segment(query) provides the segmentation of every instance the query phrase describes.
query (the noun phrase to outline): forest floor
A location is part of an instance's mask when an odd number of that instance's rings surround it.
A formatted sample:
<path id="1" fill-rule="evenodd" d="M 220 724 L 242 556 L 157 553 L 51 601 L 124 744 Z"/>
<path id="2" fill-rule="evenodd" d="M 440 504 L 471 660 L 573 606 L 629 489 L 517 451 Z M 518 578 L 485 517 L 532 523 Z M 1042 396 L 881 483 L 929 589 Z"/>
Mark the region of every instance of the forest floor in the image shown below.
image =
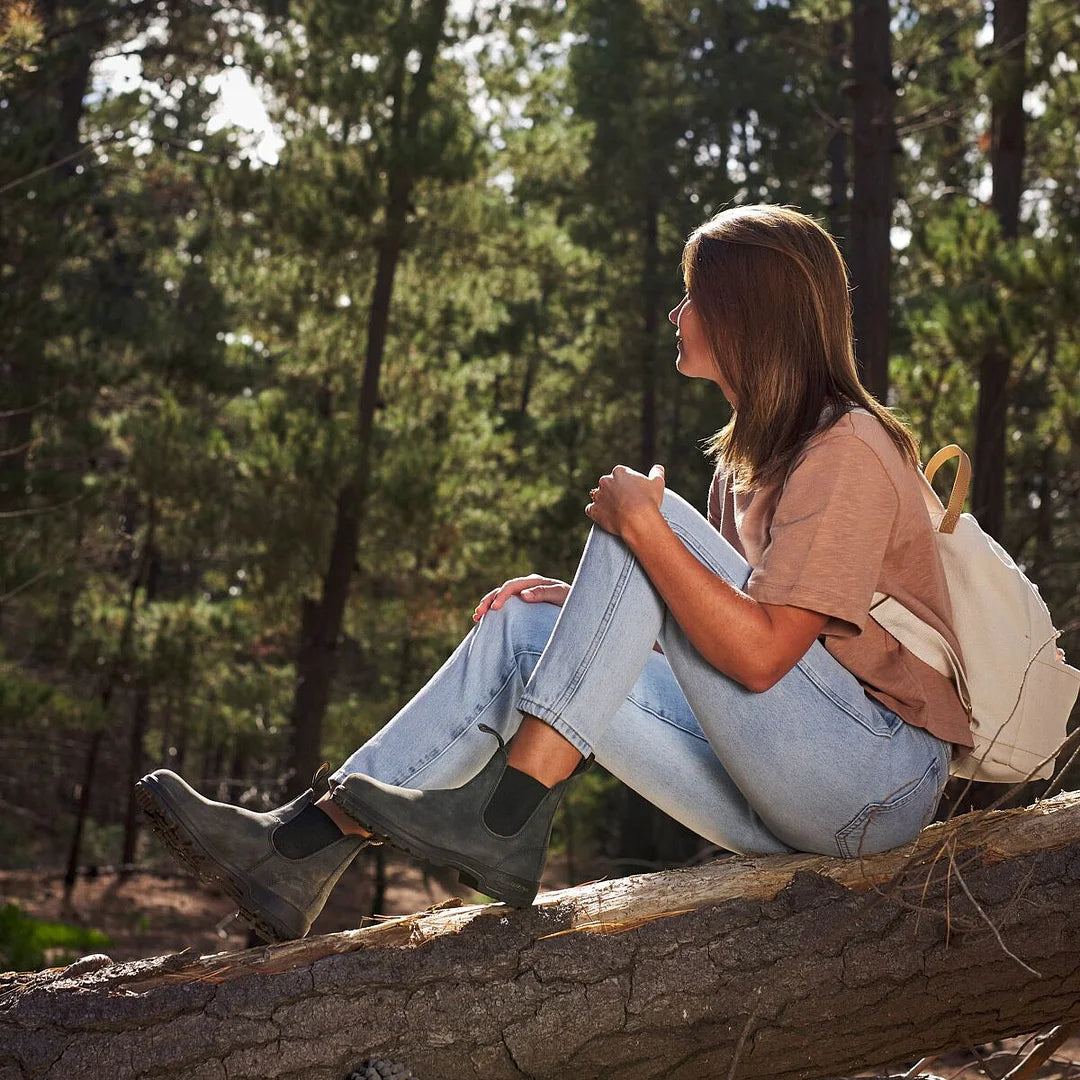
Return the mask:
<path id="1" fill-rule="evenodd" d="M 234 917 L 236 908 L 221 891 L 203 885 L 184 872 L 165 869 L 163 864 L 122 877 L 113 872 L 80 876 L 69 902 L 65 901 L 61 872 L 0 871 L 0 905 L 11 901 L 31 917 L 97 929 L 107 934 L 113 944 L 102 948 L 115 962 L 160 955 L 190 947 L 199 955 L 239 950 L 249 946 L 247 927 Z M 391 916 L 417 912 L 456 895 L 466 903 L 482 902 L 482 897 L 461 885 L 444 871 L 428 870 L 388 847 L 384 851 L 385 895 L 380 915 Z M 317 935 L 370 924 L 375 884 L 375 859 L 362 853 L 339 882 L 311 932 Z M 920 1071 L 947 1080 L 1002 1080 L 1020 1059 L 1026 1039 L 1018 1038 L 974 1048 L 945 1053 L 926 1063 Z M 1063 1044 L 1047 1063 L 1031 1074 L 1030 1080 L 1080 1080 L 1080 1033 Z M 571 885 L 564 862 L 552 855 L 545 870 L 543 889 L 557 889 Z M 900 1075 L 915 1062 L 894 1066 L 893 1075 Z"/>

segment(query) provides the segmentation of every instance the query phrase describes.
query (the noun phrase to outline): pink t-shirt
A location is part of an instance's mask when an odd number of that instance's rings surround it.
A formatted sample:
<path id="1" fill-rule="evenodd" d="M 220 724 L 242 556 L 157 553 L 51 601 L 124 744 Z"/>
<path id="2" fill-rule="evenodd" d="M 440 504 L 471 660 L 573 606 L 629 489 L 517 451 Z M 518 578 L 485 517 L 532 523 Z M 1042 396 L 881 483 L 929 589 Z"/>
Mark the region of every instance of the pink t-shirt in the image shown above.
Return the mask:
<path id="1" fill-rule="evenodd" d="M 944 573 L 918 476 L 876 417 L 864 409 L 853 409 L 807 441 L 782 485 L 734 494 L 722 465 L 716 469 L 709 495 L 708 519 L 753 567 L 744 592 L 761 602 L 807 608 L 828 616 L 821 638 L 827 650 L 859 679 L 867 692 L 909 722 L 961 747 L 973 747 L 969 721 L 952 682 L 909 652 L 868 615 L 874 592 L 888 593 L 937 630 L 962 654 L 951 627 L 952 613 Z"/>

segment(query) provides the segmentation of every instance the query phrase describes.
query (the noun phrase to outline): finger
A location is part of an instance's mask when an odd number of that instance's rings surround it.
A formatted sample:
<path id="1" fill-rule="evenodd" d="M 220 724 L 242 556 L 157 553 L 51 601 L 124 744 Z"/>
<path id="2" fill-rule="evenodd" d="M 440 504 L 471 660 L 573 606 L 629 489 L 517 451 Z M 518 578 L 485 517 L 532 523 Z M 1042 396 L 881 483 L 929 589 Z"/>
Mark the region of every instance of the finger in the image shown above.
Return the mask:
<path id="1" fill-rule="evenodd" d="M 658 478 L 663 481 L 665 478 L 665 467 L 661 464 L 657 463 L 651 467 L 648 475 L 650 480 L 653 480 Z"/>
<path id="2" fill-rule="evenodd" d="M 482 615 L 492 608 L 499 609 L 509 597 L 517 595 L 533 581 L 542 581 L 542 576 L 537 574 L 531 574 L 526 576 L 510 579 L 488 593 L 477 607 L 477 615 Z"/>
<path id="3" fill-rule="evenodd" d="M 487 611 L 492 601 L 499 591 L 498 589 L 492 589 L 482 597 L 474 610 L 473 619 L 479 619 Z"/>
<path id="4" fill-rule="evenodd" d="M 531 603 L 548 602 L 561 605 L 565 594 L 564 586 L 548 585 L 540 585 L 525 590 L 520 594 L 522 598 Z"/>
<path id="5" fill-rule="evenodd" d="M 518 594 L 524 586 L 522 579 L 518 578 L 505 582 L 496 592 L 490 606 L 494 609 L 499 609 L 511 597 Z"/>

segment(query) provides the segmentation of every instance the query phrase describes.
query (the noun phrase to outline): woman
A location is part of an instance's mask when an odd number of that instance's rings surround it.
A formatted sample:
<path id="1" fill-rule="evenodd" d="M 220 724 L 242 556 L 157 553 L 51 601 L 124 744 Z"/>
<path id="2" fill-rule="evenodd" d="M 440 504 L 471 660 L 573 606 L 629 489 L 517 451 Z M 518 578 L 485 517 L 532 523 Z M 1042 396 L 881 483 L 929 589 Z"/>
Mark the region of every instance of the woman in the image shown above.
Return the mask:
<path id="1" fill-rule="evenodd" d="M 273 941 L 304 936 L 336 881 L 360 848 L 385 839 L 424 859 L 458 868 L 464 881 L 500 900 L 527 906 L 537 892 L 554 814 L 570 779 L 594 760 L 669 814 L 719 846 L 741 853 L 814 852 L 849 858 L 908 843 L 934 815 L 954 748 L 972 746 L 966 715 L 950 682 L 906 651 L 867 616 L 875 591 L 892 594 L 954 642 L 947 590 L 920 488 L 917 449 L 909 432 L 862 388 L 856 376 L 846 270 L 836 243 L 811 218 L 792 209 L 761 205 L 724 210 L 694 232 L 683 249 L 684 298 L 672 311 L 681 374 L 716 381 L 732 406 L 732 421 L 711 439 L 717 464 L 706 519 L 666 486 L 661 465 L 644 475 L 621 465 L 600 479 L 585 510 L 593 524 L 572 585 L 535 575 L 509 580 L 479 602 L 473 630 L 414 699 L 328 778 L 330 790 L 316 801 L 315 789 L 264 815 L 204 799 L 165 769 L 139 781 L 140 800 L 171 847 L 202 876 L 219 878 L 260 933 Z"/>

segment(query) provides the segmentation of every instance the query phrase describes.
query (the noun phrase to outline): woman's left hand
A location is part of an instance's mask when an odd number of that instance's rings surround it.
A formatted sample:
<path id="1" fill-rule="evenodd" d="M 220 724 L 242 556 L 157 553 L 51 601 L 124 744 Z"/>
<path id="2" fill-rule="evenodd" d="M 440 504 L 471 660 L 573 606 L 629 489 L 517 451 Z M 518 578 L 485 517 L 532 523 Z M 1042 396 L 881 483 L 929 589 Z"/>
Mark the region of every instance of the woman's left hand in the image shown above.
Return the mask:
<path id="1" fill-rule="evenodd" d="M 612 472 L 601 477 L 590 493 L 592 500 L 585 508 L 586 515 L 604 530 L 621 537 L 628 525 L 644 513 L 650 513 L 661 505 L 665 488 L 665 475 L 663 466 L 655 463 L 647 476 L 624 465 L 616 465 Z"/>

